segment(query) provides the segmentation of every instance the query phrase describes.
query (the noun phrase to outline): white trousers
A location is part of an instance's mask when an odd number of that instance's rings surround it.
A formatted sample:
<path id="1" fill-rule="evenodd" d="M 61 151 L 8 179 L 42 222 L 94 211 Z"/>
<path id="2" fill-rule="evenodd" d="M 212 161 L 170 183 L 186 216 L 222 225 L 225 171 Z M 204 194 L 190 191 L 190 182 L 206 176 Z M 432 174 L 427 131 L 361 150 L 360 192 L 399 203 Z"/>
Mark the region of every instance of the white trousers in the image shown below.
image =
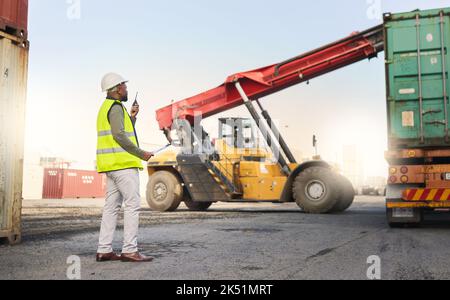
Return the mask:
<path id="1" fill-rule="evenodd" d="M 112 245 L 117 224 L 118 215 L 121 209 L 124 204 L 124 236 L 122 252 L 128 254 L 138 252 L 138 244 L 137 240 L 139 224 L 139 215 L 141 198 L 140 195 L 140 188 L 139 173 L 138 169 L 127 169 L 125 170 L 115 171 L 106 173 L 107 179 L 107 191 L 106 200 L 103 212 L 99 241 L 98 253 L 105 254 L 113 252 Z"/>

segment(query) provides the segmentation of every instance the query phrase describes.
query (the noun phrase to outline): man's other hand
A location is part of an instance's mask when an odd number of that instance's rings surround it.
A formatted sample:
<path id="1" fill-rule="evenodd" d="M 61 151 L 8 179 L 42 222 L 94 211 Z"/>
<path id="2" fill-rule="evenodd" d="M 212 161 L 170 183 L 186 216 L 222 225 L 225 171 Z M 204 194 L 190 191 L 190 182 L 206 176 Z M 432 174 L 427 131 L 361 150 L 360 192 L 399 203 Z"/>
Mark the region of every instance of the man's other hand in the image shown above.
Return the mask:
<path id="1" fill-rule="evenodd" d="M 145 152 L 144 157 L 144 161 L 149 161 L 153 156 L 154 158 L 154 154 L 150 152 Z"/>

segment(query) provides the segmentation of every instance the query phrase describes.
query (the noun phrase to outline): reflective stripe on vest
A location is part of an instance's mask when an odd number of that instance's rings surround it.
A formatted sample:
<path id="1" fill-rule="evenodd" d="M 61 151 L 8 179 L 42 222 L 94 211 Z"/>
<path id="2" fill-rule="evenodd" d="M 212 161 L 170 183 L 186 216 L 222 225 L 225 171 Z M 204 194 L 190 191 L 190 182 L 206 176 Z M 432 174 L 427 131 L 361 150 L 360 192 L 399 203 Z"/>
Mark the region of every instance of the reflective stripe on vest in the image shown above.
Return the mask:
<path id="1" fill-rule="evenodd" d="M 112 131 L 108 130 L 106 131 L 101 131 L 98 133 L 98 137 L 102 137 L 112 135 Z M 130 138 L 132 137 L 136 137 L 135 136 L 134 130 L 133 132 L 125 132 L 125 135 Z"/>
<path id="2" fill-rule="evenodd" d="M 135 133 L 134 126 L 128 113 L 120 101 L 106 99 L 99 111 L 97 122 L 97 135 L 98 139 L 97 150 L 97 171 L 101 173 L 126 169 L 135 168 L 143 169 L 141 159 L 125 151 L 114 139 L 108 117 L 109 112 L 114 105 L 120 105 L 124 111 L 124 126 L 126 136 L 131 140 L 134 145 L 138 146 L 138 141 Z"/>
<path id="3" fill-rule="evenodd" d="M 126 153 L 126 151 L 122 148 L 110 148 L 112 149 L 107 149 L 97 150 L 97 155 L 107 154 L 118 153 Z"/>

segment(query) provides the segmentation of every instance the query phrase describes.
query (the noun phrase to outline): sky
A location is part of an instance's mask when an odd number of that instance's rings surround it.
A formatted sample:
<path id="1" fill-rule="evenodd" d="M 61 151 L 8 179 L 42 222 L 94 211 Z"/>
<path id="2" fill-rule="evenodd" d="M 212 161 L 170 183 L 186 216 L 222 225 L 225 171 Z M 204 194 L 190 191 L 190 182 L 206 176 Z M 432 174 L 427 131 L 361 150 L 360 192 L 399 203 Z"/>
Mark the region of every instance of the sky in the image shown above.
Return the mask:
<path id="1" fill-rule="evenodd" d="M 138 91 L 141 111 L 138 119 L 137 130 L 145 150 L 153 150 L 166 143 L 155 119 L 155 111 L 175 100 L 181 100 L 217 86 L 229 75 L 276 63 L 345 37 L 355 31 L 361 31 L 381 23 L 383 12 L 400 12 L 450 6 L 450 0 L 392 0 L 317 0 L 313 1 L 291 0 L 230 0 L 226 1 L 200 0 L 168 0 L 164 1 L 142 0 L 30 0 L 29 23 L 30 55 L 27 112 L 26 151 L 25 161 L 30 164 L 37 163 L 40 156 L 52 156 L 63 157 L 84 168 L 93 168 L 96 150 L 96 116 L 104 98 L 99 85 L 102 77 L 107 72 L 117 72 L 130 80 L 128 89 L 132 99 Z M 309 85 L 299 85 L 262 99 L 262 103 L 278 122 L 288 144 L 310 158 L 313 154 L 312 137 L 315 133 L 319 140 L 319 152 L 325 160 L 340 162 L 343 146 L 355 144 L 361 149 L 366 176 L 385 176 L 387 165 L 384 160 L 384 152 L 387 148 L 387 131 L 384 68 L 384 58 L 382 53 L 379 58 L 359 63 L 312 80 Z M 204 125 L 216 137 L 217 117 L 250 116 L 242 107 L 205 120 Z"/>

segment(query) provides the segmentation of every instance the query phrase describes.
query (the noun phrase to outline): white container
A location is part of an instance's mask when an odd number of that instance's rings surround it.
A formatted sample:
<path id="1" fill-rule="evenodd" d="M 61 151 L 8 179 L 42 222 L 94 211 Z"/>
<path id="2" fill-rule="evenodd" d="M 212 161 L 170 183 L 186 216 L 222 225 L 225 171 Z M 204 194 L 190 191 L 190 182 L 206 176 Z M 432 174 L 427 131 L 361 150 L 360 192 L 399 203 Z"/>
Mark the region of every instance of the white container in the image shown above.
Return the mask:
<path id="1" fill-rule="evenodd" d="M 14 36 L 12 36 L 0 31 L 0 239 L 5 238 L 12 244 L 20 242 L 21 238 L 21 220 L 23 172 L 24 144 L 25 112 L 28 63 L 28 43 Z"/>

